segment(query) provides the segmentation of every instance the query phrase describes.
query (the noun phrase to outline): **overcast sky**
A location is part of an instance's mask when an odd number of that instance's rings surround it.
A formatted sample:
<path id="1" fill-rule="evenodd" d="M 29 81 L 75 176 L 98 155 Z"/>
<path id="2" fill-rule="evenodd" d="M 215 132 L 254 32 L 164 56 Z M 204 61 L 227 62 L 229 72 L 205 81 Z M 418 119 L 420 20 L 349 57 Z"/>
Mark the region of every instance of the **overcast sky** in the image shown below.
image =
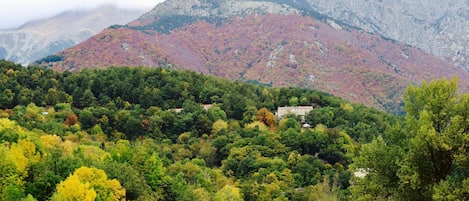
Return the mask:
<path id="1" fill-rule="evenodd" d="M 122 8 L 128 8 L 151 9 L 159 3 L 165 0 L 0 0 L 0 29 L 16 28 L 29 21 L 51 17 L 64 11 L 86 9 L 92 9 L 104 4 L 114 4 Z"/>

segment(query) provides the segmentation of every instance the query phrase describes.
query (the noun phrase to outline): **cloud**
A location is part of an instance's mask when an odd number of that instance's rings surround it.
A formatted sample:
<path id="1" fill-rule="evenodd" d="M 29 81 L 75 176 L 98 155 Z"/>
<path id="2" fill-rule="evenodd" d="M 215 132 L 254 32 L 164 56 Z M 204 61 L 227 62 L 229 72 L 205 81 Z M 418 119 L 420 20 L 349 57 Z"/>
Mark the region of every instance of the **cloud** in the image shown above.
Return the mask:
<path id="1" fill-rule="evenodd" d="M 136 9 L 150 9 L 165 0 L 3 0 L 0 4 L 0 29 L 16 28 L 29 21 L 51 17 L 62 12 L 70 10 L 92 9 L 104 4 L 111 4 L 116 5 L 121 8 Z"/>

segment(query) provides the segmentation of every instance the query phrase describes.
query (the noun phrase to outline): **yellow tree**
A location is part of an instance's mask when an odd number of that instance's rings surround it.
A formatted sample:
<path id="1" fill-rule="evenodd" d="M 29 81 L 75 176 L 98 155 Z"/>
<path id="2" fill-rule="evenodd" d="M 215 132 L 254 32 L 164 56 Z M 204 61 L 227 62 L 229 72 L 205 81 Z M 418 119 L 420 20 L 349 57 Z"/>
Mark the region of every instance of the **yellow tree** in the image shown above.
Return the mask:
<path id="1" fill-rule="evenodd" d="M 216 134 L 223 130 L 227 130 L 228 128 L 228 123 L 225 121 L 221 119 L 219 119 L 213 123 L 212 126 L 212 134 Z"/>
<path id="2" fill-rule="evenodd" d="M 36 145 L 28 139 L 21 139 L 16 143 L 11 144 L 7 143 L 0 143 L 0 200 L 17 200 L 24 197 L 24 180 L 28 175 L 28 170 L 32 164 L 37 162 L 39 159 L 39 155 L 36 151 Z"/>
<path id="3" fill-rule="evenodd" d="M 24 196 L 24 184 L 23 180 L 27 162 L 27 158 L 23 154 L 21 150 L 16 148 L 12 150 L 6 146 L 2 143 L 0 146 L 0 158 L 3 160 L 0 160 L 0 200 L 18 200 Z"/>
<path id="4" fill-rule="evenodd" d="M 269 130 L 274 130 L 276 125 L 275 115 L 266 108 L 261 108 L 256 114 L 256 120 L 262 122 L 267 126 L 271 129 Z"/>
<path id="5" fill-rule="evenodd" d="M 258 121 L 255 121 L 253 122 L 245 125 L 246 130 L 247 129 L 258 129 L 260 131 L 268 131 L 268 127 L 262 122 Z"/>
<path id="6" fill-rule="evenodd" d="M 238 188 L 231 185 L 226 185 L 216 193 L 213 200 L 216 201 L 242 201 L 243 199 L 239 189 Z"/>
<path id="7" fill-rule="evenodd" d="M 99 200 L 125 200 L 125 189 L 120 185 L 119 181 L 115 180 L 108 180 L 107 176 L 104 171 L 96 168 L 81 167 L 75 171 L 73 175 L 70 176 L 56 187 L 57 191 L 53 194 L 52 199 L 53 201 L 84 200 L 89 200 L 91 201 L 99 198 Z"/>

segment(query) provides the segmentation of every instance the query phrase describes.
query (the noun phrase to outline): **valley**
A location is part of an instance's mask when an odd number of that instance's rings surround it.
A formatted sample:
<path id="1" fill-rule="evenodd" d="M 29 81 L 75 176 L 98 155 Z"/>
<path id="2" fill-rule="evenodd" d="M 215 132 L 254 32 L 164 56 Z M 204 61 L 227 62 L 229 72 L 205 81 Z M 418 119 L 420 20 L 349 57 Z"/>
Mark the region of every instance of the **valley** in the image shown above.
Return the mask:
<path id="1" fill-rule="evenodd" d="M 334 200 L 467 200 L 469 192 L 469 83 L 465 50 L 467 30 L 462 27 L 468 22 L 466 1 L 456 0 L 444 5 L 436 1 L 404 1 L 241 0 L 166 0 L 143 14 L 103 7 L 97 13 L 67 12 L 53 18 L 27 24 L 17 30 L 0 32 L 0 55 L 8 55 L 9 60 L 0 60 L 0 187 L 0 200 L 38 201 L 87 200 L 252 201 L 275 200 L 279 201 Z M 111 19 L 125 22 L 109 25 Z"/>

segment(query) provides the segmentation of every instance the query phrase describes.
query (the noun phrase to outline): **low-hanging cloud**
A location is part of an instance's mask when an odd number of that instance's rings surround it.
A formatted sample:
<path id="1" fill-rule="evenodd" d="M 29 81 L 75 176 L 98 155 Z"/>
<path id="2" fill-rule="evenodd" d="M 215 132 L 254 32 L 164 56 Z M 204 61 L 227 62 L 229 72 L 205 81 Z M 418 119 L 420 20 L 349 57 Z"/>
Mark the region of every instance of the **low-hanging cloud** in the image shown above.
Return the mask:
<path id="1" fill-rule="evenodd" d="M 32 20 L 42 19 L 53 16 L 62 12 L 70 10 L 81 10 L 92 9 L 105 4 L 117 5 L 119 8 L 138 9 L 150 9 L 165 0 L 22 0 L 2 1 L 0 4 L 0 29 L 6 29 L 19 27 L 23 24 Z"/>

